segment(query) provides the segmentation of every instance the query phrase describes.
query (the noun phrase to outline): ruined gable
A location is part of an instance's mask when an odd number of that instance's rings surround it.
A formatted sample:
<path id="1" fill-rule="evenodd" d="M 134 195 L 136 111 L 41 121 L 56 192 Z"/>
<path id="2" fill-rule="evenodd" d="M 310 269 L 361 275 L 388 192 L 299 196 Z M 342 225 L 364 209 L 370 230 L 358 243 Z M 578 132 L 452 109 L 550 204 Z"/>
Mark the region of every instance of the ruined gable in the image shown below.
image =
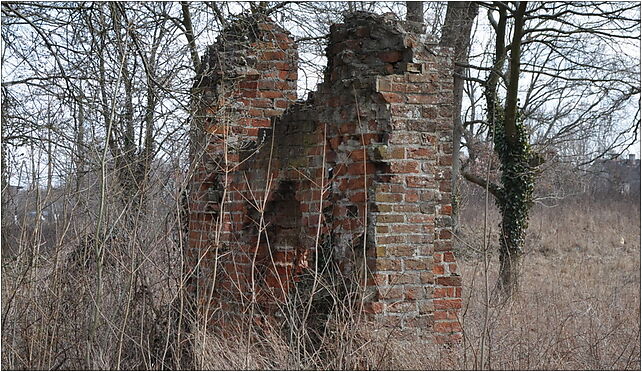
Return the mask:
<path id="1" fill-rule="evenodd" d="M 462 332 L 456 316 L 461 305 L 461 282 L 452 248 L 450 183 L 452 140 L 452 68 L 449 50 L 426 42 L 421 36 L 406 31 L 400 22 L 363 12 L 347 16 L 344 23 L 332 26 L 327 51 L 328 62 L 323 81 L 305 102 L 295 102 L 296 74 L 296 46 L 287 32 L 266 19 L 252 20 L 247 28 L 253 35 L 244 39 L 234 27 L 231 38 L 224 35 L 208 52 L 208 63 L 197 83 L 200 99 L 194 120 L 193 161 L 198 165 L 191 185 L 189 235 L 186 257 L 192 280 L 189 289 L 215 322 L 250 315 L 278 321 L 284 305 L 320 288 L 322 282 L 342 283 L 344 295 L 363 299 L 356 311 L 364 311 L 380 324 L 420 335 L 435 335 L 438 342 L 459 341 Z"/>

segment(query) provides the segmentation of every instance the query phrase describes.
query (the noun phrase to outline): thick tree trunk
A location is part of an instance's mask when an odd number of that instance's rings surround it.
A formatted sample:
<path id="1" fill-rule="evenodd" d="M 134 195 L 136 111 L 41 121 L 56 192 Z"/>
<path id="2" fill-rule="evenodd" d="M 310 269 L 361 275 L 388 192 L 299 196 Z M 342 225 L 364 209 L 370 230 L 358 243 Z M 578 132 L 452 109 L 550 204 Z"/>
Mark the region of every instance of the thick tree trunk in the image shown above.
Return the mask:
<path id="1" fill-rule="evenodd" d="M 497 283 L 498 291 L 505 300 L 512 297 L 519 292 L 520 281 L 519 281 L 523 256 L 522 252 L 509 249 L 500 250 L 500 264 L 499 275 Z"/>
<path id="2" fill-rule="evenodd" d="M 457 233 L 459 229 L 459 182 L 461 175 L 461 163 L 460 159 L 463 125 L 461 116 L 464 84 L 464 76 L 466 72 L 466 68 L 460 65 L 467 63 L 469 54 L 472 25 L 478 13 L 479 5 L 475 2 L 458 2 L 450 1 L 448 5 L 440 42 L 440 46 L 452 47 L 454 51 L 454 57 L 453 94 L 454 98 L 453 113 L 453 144 L 452 167 L 452 212 L 453 230 Z"/>
<path id="3" fill-rule="evenodd" d="M 423 12 L 424 14 L 423 5 L 423 1 L 407 1 L 406 4 L 407 11 L 406 16 L 406 20 L 413 22 L 423 23 Z"/>

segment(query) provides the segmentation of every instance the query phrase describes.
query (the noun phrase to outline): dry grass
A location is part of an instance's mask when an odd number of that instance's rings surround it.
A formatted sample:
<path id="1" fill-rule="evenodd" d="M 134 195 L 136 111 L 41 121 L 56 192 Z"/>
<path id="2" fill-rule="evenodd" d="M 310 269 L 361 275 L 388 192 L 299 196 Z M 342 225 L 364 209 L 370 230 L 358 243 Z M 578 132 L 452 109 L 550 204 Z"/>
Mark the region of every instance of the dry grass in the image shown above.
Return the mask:
<path id="1" fill-rule="evenodd" d="M 2 261 L 2 366 L 7 369 L 132 369 L 385 369 L 640 369 L 640 201 L 621 200 L 617 201 L 568 200 L 553 208 L 537 207 L 533 210 L 528 235 L 520 296 L 508 303 L 485 305 L 485 278 L 491 291 L 497 272 L 496 246 L 499 215 L 491 206 L 487 224 L 491 230 L 489 266 L 485 271 L 482 252 L 484 207 L 480 200 L 467 203 L 463 211 L 459 253 L 464 281 L 465 307 L 462 318 L 466 339 L 460 348 L 448 349 L 428 344 L 417 338 L 401 338 L 395 333 L 374 333 L 375 326 L 348 312 L 344 306 L 329 319 L 325 333 L 312 348 L 300 347 L 305 335 L 276 329 L 241 329 L 225 334 L 200 334 L 197 328 L 189 328 L 190 316 L 180 304 L 180 256 L 173 239 L 164 227 L 152 232 L 144 223 L 131 240 L 124 235 L 121 240 L 110 242 L 124 254 L 110 257 L 105 266 L 101 321 L 93 341 L 88 335 L 95 302 L 95 273 L 91 266 L 79 266 L 69 261 L 71 247 L 79 245 L 79 240 L 60 240 L 51 251 L 32 254 L 43 241 L 24 234 L 19 250 L 22 254 Z M 149 216 L 152 220 L 161 221 L 163 216 Z M 145 250 L 151 246 L 158 247 L 158 251 Z M 486 309 L 489 321 L 484 328 Z"/>
<path id="2" fill-rule="evenodd" d="M 483 205 L 469 203 L 464 212 L 464 230 L 460 262 L 465 280 L 465 307 L 462 318 L 467 339 L 460 349 L 448 350 L 424 343 L 419 339 L 400 339 L 394 334 L 375 336 L 373 324 L 351 325 L 350 334 L 326 341 L 320 348 L 325 350 L 324 358 L 301 359 L 281 337 L 274 333 L 248 346 L 245 338 L 233 339 L 212 335 L 208 336 L 203 367 L 217 369 L 397 369 L 411 370 L 434 369 L 621 370 L 638 370 L 640 366 L 640 213 L 637 203 L 625 200 L 600 203 L 590 200 L 570 200 L 554 208 L 536 207 L 532 215 L 523 270 L 522 290 L 519 296 L 509 303 L 491 304 L 484 348 L 484 361 L 480 360 L 485 309 L 485 275 L 481 247 L 483 223 Z M 496 254 L 498 215 L 492 206 L 488 226 L 492 226 L 490 257 L 487 273 L 491 292 L 497 270 Z"/>
<path id="3" fill-rule="evenodd" d="M 463 244 L 461 255 L 465 285 L 466 309 L 464 313 L 464 325 L 468 343 L 465 351 L 469 356 L 464 368 L 523 369 L 640 369 L 640 217 L 639 200 L 626 200 L 597 202 L 592 200 L 570 200 L 555 208 L 537 207 L 533 210 L 528 233 L 520 296 L 511 302 L 501 305 L 491 305 L 487 337 L 488 353 L 483 362 L 479 360 L 479 344 L 482 337 L 485 297 L 484 265 L 480 253 Z M 463 242 L 479 249 L 482 238 L 483 204 L 469 204 L 464 212 Z M 493 285 L 497 271 L 496 256 L 492 248 L 488 280 Z M 497 232 L 499 217 L 493 209 L 489 216 L 489 226 Z M 496 247 L 496 232 L 490 242 Z"/>

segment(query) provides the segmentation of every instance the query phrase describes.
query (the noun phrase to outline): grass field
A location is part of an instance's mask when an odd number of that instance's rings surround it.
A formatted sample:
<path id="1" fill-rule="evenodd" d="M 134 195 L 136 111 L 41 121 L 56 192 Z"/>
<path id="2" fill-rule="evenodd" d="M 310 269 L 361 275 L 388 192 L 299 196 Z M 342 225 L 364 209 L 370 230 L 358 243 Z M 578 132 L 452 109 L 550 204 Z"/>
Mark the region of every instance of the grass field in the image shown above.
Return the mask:
<path id="1" fill-rule="evenodd" d="M 284 335 L 279 329 L 250 335 L 241 331 L 232 335 L 181 334 L 182 341 L 192 341 L 188 364 L 162 364 L 164 360 L 176 359 L 174 318 L 167 304 L 179 298 L 172 277 L 177 266 L 177 252 L 172 250 L 171 243 L 152 234 L 120 242 L 133 257 L 138 249 L 153 242 L 159 254 L 147 256 L 133 272 L 126 264 L 130 256 L 117 257 L 105 266 L 101 326 L 92 330 L 92 314 L 96 298 L 93 286 L 95 272 L 81 266 L 69 267 L 64 248 L 41 254 L 37 260 L 28 255 L 2 259 L 2 366 L 6 369 L 116 369 L 202 368 L 207 369 L 558 369 L 640 370 L 640 200 L 565 200 L 555 207 L 535 206 L 531 215 L 519 296 L 509 302 L 497 302 L 493 294 L 497 268 L 497 236 L 499 216 L 491 204 L 486 216 L 483 200 L 477 199 L 464 202 L 461 231 L 457 237 L 458 257 L 464 280 L 464 308 L 460 316 L 466 337 L 462 346 L 446 350 L 411 339 L 399 340 L 394 337 L 373 338 L 370 324 L 337 319 L 332 329 L 313 352 L 302 353 L 291 335 Z M 488 249 L 484 251 L 484 222 L 486 218 Z M 25 246 L 34 243 L 27 234 L 22 238 Z"/>
<path id="2" fill-rule="evenodd" d="M 474 362 L 461 366 L 465 368 L 522 369 L 640 369 L 640 217 L 639 200 L 626 200 L 603 202 L 592 200 L 567 201 L 556 207 L 536 206 L 532 213 L 527 239 L 520 295 L 511 303 L 489 307 L 484 365 L 480 360 L 479 345 L 482 339 L 485 310 L 485 278 L 484 261 L 480 246 L 484 216 L 482 203 L 467 205 L 463 215 L 462 253 L 460 260 L 465 280 L 465 309 L 463 317 L 468 344 L 467 351 Z M 491 242 L 496 247 L 499 217 L 493 207 L 488 219 L 493 231 Z M 490 254 L 490 263 L 487 271 L 491 292 L 497 271 L 497 255 Z"/>

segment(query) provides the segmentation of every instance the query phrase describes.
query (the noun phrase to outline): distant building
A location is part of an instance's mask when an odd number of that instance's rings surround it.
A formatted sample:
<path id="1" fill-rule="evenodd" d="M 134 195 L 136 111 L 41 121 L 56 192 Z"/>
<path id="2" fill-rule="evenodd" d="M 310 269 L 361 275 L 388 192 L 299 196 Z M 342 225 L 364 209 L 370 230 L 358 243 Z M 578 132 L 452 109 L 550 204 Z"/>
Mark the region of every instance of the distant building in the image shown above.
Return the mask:
<path id="1" fill-rule="evenodd" d="M 616 154 L 609 154 L 608 158 L 597 160 L 590 169 L 592 176 L 592 185 L 595 192 L 616 192 L 625 195 L 640 195 L 640 174 L 641 176 L 640 167 L 641 163 L 640 159 L 636 159 L 634 154 L 630 154 L 627 158 L 621 158 Z"/>

